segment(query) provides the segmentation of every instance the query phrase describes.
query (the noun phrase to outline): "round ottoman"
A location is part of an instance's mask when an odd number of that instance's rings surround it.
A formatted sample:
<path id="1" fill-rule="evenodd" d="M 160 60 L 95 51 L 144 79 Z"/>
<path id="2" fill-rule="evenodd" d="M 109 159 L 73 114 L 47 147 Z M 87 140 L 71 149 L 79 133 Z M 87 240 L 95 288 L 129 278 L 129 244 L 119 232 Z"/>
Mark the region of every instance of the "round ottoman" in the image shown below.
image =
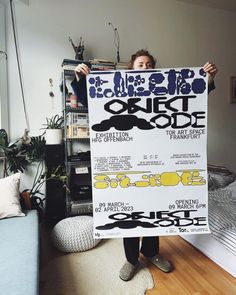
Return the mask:
<path id="1" fill-rule="evenodd" d="M 69 252 L 67 253 L 76 252 L 80 252 L 88 250 L 96 246 L 100 241 L 100 239 L 93 239 L 93 218 L 90 216 L 76 216 L 74 217 L 70 217 L 62 220 L 55 225 L 51 233 L 52 241 L 55 247 L 59 250 L 63 252 Z"/>

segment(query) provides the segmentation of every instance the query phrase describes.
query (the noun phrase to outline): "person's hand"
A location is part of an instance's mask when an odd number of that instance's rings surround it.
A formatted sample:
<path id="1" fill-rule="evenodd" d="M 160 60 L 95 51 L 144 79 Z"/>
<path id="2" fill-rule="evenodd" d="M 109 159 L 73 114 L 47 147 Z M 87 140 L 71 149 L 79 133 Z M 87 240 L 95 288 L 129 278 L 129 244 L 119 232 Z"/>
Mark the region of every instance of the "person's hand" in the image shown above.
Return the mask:
<path id="1" fill-rule="evenodd" d="M 82 63 L 77 66 L 76 67 L 74 70 L 77 81 L 79 81 L 82 75 L 88 75 L 90 73 L 90 69 L 89 68 L 86 64 Z"/>
<path id="2" fill-rule="evenodd" d="M 208 62 L 207 61 L 203 67 L 203 69 L 207 74 L 208 72 L 208 84 L 212 83 L 216 74 L 217 74 L 218 70 L 216 66 L 216 65 L 209 61 Z"/>

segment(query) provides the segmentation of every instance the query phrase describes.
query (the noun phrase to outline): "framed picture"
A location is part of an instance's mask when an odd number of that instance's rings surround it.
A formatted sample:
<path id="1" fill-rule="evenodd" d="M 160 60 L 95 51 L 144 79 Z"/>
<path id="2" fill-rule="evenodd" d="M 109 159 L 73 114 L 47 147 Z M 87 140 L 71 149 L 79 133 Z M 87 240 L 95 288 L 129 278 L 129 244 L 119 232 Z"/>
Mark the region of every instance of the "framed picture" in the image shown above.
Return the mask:
<path id="1" fill-rule="evenodd" d="M 231 76 L 230 81 L 230 103 L 236 103 L 236 76 Z"/>

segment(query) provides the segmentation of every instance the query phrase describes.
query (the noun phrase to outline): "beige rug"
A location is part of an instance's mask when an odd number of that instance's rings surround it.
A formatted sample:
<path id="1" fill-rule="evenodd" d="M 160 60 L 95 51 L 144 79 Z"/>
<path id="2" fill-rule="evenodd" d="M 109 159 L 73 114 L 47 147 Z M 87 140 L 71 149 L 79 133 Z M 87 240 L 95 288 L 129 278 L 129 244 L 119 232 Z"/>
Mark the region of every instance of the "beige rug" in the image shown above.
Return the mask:
<path id="1" fill-rule="evenodd" d="M 119 277 L 119 271 L 125 260 L 123 250 L 122 239 L 111 239 L 109 240 L 104 240 L 94 248 L 86 252 L 67 254 L 63 254 L 53 259 L 46 264 L 44 266 L 41 272 L 40 285 L 40 295 L 143 295 L 147 289 L 153 288 L 153 282 L 151 274 L 143 264 L 137 273 L 131 281 L 127 282 L 123 282 Z"/>

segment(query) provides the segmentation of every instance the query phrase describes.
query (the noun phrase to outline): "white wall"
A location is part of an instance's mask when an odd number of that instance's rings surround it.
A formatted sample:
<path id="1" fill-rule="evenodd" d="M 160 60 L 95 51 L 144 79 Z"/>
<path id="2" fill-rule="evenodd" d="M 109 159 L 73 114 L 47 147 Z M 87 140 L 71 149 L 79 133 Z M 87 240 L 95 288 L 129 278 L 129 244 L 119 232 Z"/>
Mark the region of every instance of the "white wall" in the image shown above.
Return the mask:
<path id="1" fill-rule="evenodd" d="M 216 79 L 217 90 L 209 96 L 209 143 L 208 147 L 209 163 L 224 165 L 236 171 L 236 158 L 234 154 L 236 147 L 236 139 L 235 134 L 236 118 L 235 114 L 236 104 L 229 104 L 229 76 L 235 75 L 236 53 L 236 42 L 235 38 L 236 18 L 235 13 L 188 4 L 173 0 L 98 0 L 31 0 L 28 6 L 15 2 L 17 23 L 27 107 L 32 135 L 41 133 L 40 129 L 45 121 L 45 117 L 61 111 L 61 95 L 59 89 L 62 58 L 74 58 L 74 52 L 68 40 L 69 35 L 77 44 L 81 35 L 85 41 L 85 59 L 95 58 L 116 59 L 116 54 L 113 39 L 113 32 L 107 22 L 112 22 L 118 29 L 120 36 L 120 50 L 121 60 L 127 61 L 132 53 L 141 48 L 148 48 L 158 59 L 158 66 L 162 67 L 177 66 L 202 66 L 206 60 L 212 60 L 219 66 L 219 73 Z M 24 117 L 18 78 L 10 18 L 8 14 L 7 33 L 9 64 L 10 131 L 12 138 L 21 136 L 26 126 Z M 49 98 L 49 78 L 53 79 L 55 98 Z"/>

